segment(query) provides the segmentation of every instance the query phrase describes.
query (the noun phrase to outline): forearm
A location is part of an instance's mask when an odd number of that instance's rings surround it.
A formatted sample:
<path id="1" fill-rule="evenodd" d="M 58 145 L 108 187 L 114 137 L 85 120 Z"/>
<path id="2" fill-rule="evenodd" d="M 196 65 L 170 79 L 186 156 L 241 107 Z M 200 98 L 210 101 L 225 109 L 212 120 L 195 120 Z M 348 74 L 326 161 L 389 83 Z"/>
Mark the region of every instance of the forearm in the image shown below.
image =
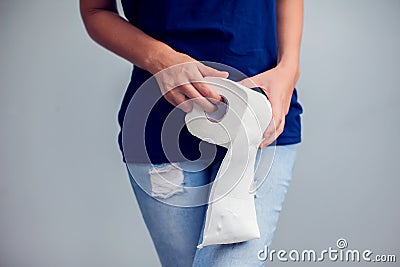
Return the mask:
<path id="1" fill-rule="evenodd" d="M 299 66 L 300 50 L 303 22 L 303 0 L 277 0 L 277 32 L 278 54 L 278 65 L 287 66 L 291 68 L 295 68 L 298 73 Z"/>
<path id="2" fill-rule="evenodd" d="M 90 37 L 102 46 L 129 61 L 139 67 L 149 71 L 153 74 L 163 68 L 161 61 L 161 58 L 170 53 L 175 51 L 165 44 L 156 40 L 135 27 L 118 15 L 115 7 L 99 8 L 91 8 L 84 5 L 81 1 L 81 13 L 85 26 Z"/>

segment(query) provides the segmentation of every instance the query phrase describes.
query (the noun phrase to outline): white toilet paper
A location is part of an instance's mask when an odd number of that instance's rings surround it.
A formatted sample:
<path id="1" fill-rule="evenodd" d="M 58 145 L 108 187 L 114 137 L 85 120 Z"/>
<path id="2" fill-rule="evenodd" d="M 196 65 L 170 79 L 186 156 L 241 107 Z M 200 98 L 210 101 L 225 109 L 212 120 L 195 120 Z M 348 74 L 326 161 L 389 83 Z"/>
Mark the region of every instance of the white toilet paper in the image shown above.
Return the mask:
<path id="1" fill-rule="evenodd" d="M 207 115 L 200 107 L 195 104 L 192 111 L 186 114 L 185 120 L 188 130 L 194 135 L 205 141 L 226 147 L 228 151 L 221 165 L 211 189 L 202 242 L 197 248 L 213 244 L 226 244 L 246 241 L 260 237 L 254 201 L 254 195 L 250 191 L 254 177 L 254 169 L 256 154 L 264 132 L 272 117 L 271 105 L 264 95 L 241 85 L 228 79 L 212 77 L 204 78 L 210 86 L 225 99 L 225 104 L 220 104 L 217 111 Z"/>

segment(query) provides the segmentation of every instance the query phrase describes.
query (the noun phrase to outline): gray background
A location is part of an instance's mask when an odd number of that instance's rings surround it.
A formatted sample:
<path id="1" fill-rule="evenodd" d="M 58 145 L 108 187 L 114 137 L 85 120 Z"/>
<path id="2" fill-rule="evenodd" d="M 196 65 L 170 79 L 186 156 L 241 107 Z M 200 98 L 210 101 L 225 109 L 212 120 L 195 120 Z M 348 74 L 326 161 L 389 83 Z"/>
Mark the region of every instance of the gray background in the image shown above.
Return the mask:
<path id="1" fill-rule="evenodd" d="M 34 1 L 2 0 L 0 6 L 1 51 L 0 92 L 0 267 L 15 266 L 158 266 L 158 261 L 132 193 L 116 141 L 118 131 L 116 117 L 121 98 L 128 82 L 131 68 L 130 64 L 95 44 L 86 34 L 79 16 L 77 1 L 38 0 Z M 272 249 L 311 249 L 320 250 L 335 246 L 336 240 L 341 237 L 346 238 L 351 249 L 369 249 L 382 254 L 396 254 L 399 262 L 400 233 L 398 156 L 400 131 L 398 117 L 400 113 L 399 94 L 400 1 L 394 0 L 306 0 L 305 22 L 301 64 L 302 75 L 298 85 L 301 101 L 304 106 L 304 141 L 299 150 L 294 179 L 290 188 L 275 236 Z M 288 263 L 273 263 L 268 266 L 309 266 L 312 264 Z M 343 263 L 325 263 L 330 266 L 348 266 Z M 397 264 L 380 264 L 390 266 Z"/>

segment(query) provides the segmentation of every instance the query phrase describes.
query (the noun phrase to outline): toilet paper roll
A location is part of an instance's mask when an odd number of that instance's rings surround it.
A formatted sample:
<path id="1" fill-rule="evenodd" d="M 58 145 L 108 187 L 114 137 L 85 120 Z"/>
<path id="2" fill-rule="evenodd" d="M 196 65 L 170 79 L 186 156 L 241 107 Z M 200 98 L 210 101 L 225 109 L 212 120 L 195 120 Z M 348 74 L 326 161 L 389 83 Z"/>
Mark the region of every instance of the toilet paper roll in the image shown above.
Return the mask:
<path id="1" fill-rule="evenodd" d="M 189 131 L 194 135 L 205 141 L 222 146 L 228 149 L 219 169 L 211 189 L 202 242 L 197 248 L 213 244 L 226 244 L 246 241 L 260 237 L 254 200 L 254 193 L 250 193 L 250 189 L 254 180 L 254 169 L 256 154 L 264 132 L 272 117 L 272 110 L 268 99 L 262 94 L 233 81 L 224 78 L 206 77 L 205 80 L 215 91 L 221 95 L 224 101 L 218 105 L 217 111 L 210 113 L 206 113 L 198 105 L 194 103 L 192 111 L 186 114 L 185 122 Z"/>

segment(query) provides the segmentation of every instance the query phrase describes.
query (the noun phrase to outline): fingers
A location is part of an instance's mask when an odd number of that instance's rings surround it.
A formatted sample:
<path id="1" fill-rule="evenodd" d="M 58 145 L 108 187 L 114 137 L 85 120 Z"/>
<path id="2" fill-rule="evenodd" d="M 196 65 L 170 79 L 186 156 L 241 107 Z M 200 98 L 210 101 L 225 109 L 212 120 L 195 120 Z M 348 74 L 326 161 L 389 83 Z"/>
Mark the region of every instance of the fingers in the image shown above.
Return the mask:
<path id="1" fill-rule="evenodd" d="M 238 82 L 242 85 L 248 88 L 251 88 L 258 87 L 255 82 L 255 81 L 250 78 L 245 78 L 247 79 L 244 79 Z"/>
<path id="2" fill-rule="evenodd" d="M 198 92 L 202 96 L 207 99 L 208 102 L 212 103 L 213 100 L 217 101 L 221 101 L 221 97 L 210 85 L 205 82 L 193 82 L 192 84 Z"/>
<path id="3" fill-rule="evenodd" d="M 283 132 L 285 121 L 285 116 L 283 115 L 274 115 L 272 119 L 265 131 L 263 135 L 264 139 L 260 145 L 259 148 L 261 149 L 269 145 L 275 141 L 279 135 Z"/>
<path id="4" fill-rule="evenodd" d="M 262 89 L 268 97 L 269 99 L 270 95 L 270 84 L 264 79 L 259 75 L 257 75 L 252 77 L 244 79 L 238 82 L 242 85 L 248 88 L 253 88 L 258 87 Z"/>
<path id="5" fill-rule="evenodd" d="M 212 68 L 200 63 L 198 66 L 198 68 L 203 77 L 211 76 L 212 77 L 216 77 L 227 78 L 229 75 L 230 74 L 226 71 L 220 71 L 213 68 Z"/>
<path id="6" fill-rule="evenodd" d="M 194 88 L 192 84 L 185 84 L 170 90 L 164 94 L 164 96 L 168 102 L 175 106 L 176 106 L 185 112 L 190 112 L 193 107 L 193 102 L 200 106 L 203 110 L 207 112 L 213 112 L 218 108 L 206 98 L 200 94 L 198 90 Z"/>
<path id="7" fill-rule="evenodd" d="M 211 112 L 216 110 L 216 106 L 214 105 L 215 101 L 221 101 L 222 99 L 220 95 L 208 84 L 205 82 L 201 82 L 204 80 L 204 76 L 211 76 L 211 74 L 219 74 L 219 77 L 227 77 L 229 74 L 226 72 L 222 72 L 206 66 L 202 64 L 199 68 L 197 73 L 193 73 L 194 77 L 194 81 L 192 81 L 192 85 L 197 91 L 195 94 L 189 91 L 190 95 L 187 94 L 188 97 L 192 97 L 191 95 L 201 98 L 196 100 L 196 104 L 197 103 L 207 112 Z M 211 106 L 207 103 L 211 103 Z M 200 95 L 196 94 L 199 93 Z M 206 100 L 207 102 L 203 101 Z"/>
<path id="8" fill-rule="evenodd" d="M 190 112 L 193 107 L 193 102 L 199 105 L 205 112 L 213 112 L 218 108 L 213 104 L 221 100 L 221 96 L 208 84 L 204 80 L 204 76 L 209 76 L 225 78 L 229 76 L 228 72 L 216 70 L 198 62 L 196 63 L 180 64 L 175 68 L 171 68 L 160 73 L 156 78 L 160 86 L 160 89 L 167 101 L 183 110 L 185 112 Z"/>
<path id="9" fill-rule="evenodd" d="M 229 73 L 225 71 L 220 71 L 213 68 L 207 66 L 203 64 L 199 63 L 198 68 L 198 69 L 200 73 L 196 74 L 197 81 L 202 81 L 204 76 L 205 77 L 216 77 L 227 78 L 229 75 Z M 216 101 L 221 101 L 221 96 L 212 89 L 211 86 L 204 82 L 205 83 L 199 82 L 192 82 L 193 86 L 199 91 L 201 95 L 207 98 L 213 103 L 213 99 L 218 100 Z"/>
<path id="10" fill-rule="evenodd" d="M 193 102 L 186 98 L 186 97 L 177 87 L 176 89 L 170 90 L 166 93 L 164 95 L 165 99 L 170 103 L 183 111 L 187 113 L 191 111 L 193 107 Z"/>
<path id="11" fill-rule="evenodd" d="M 183 93 L 201 107 L 204 111 L 208 112 L 212 112 L 216 110 L 217 108 L 214 104 L 210 102 L 208 98 L 213 98 L 218 100 L 222 97 L 218 94 L 207 85 L 204 83 L 199 83 L 198 82 L 191 84 L 187 84 L 180 86 L 182 90 Z"/>

